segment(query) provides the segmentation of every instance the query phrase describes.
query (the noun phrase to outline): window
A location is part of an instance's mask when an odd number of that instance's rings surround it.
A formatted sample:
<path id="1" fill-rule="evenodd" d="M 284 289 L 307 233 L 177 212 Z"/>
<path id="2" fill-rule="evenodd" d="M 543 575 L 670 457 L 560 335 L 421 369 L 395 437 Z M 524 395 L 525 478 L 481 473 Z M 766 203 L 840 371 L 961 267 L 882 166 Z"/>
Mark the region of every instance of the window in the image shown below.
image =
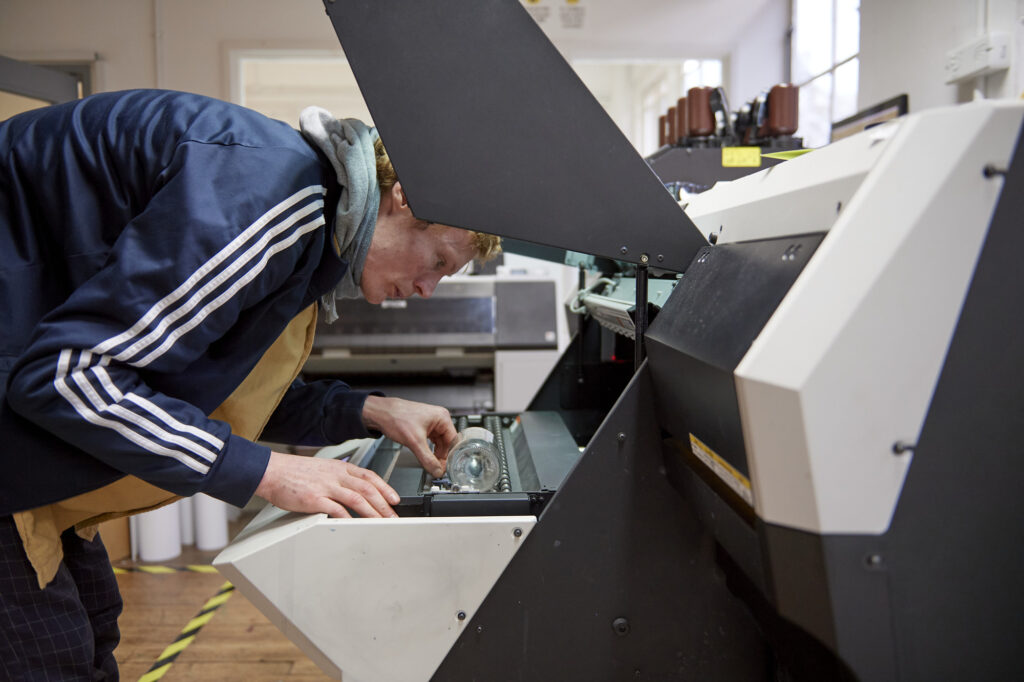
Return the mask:
<path id="1" fill-rule="evenodd" d="M 702 86 L 711 87 L 718 87 L 722 85 L 722 61 L 715 59 L 698 60 L 691 59 L 683 62 L 682 71 L 682 90 L 679 96 L 684 96 L 690 88 Z"/>
<path id="2" fill-rule="evenodd" d="M 684 97 L 690 88 L 699 86 L 718 87 L 722 85 L 723 71 L 722 61 L 716 59 L 688 59 L 681 63 L 659 66 L 649 66 L 646 75 L 639 81 L 650 83 L 642 92 L 642 126 L 639 132 L 632 140 L 635 146 L 642 155 L 647 156 L 658 149 L 659 133 L 659 118 L 666 113 L 670 107 L 675 107 L 679 98 Z"/>
<path id="3" fill-rule="evenodd" d="M 800 128 L 798 132 L 804 139 L 805 146 L 818 147 L 829 143 L 831 123 L 856 113 L 859 70 L 859 58 L 860 0 L 793 0 L 792 66 L 791 79 L 800 89 Z"/>
<path id="4" fill-rule="evenodd" d="M 691 87 L 700 86 L 718 87 L 722 84 L 723 72 L 722 61 L 715 59 L 691 59 L 685 60 L 574 60 L 572 66 L 583 82 L 641 155 L 649 155 L 658 149 L 659 135 L 659 117 L 667 112 Z"/>

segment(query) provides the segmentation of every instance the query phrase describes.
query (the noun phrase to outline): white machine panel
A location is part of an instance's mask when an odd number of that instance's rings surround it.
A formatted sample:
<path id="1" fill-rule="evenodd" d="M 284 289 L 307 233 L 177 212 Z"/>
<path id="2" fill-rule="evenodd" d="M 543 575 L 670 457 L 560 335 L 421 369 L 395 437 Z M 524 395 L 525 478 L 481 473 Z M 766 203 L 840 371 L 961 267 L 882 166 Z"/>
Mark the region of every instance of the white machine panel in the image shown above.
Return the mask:
<path id="1" fill-rule="evenodd" d="M 891 138 L 897 135 L 905 119 L 895 119 L 866 133 L 846 139 L 737 180 L 717 183 L 711 190 L 694 196 L 682 204 L 690 218 L 706 237 L 717 236 L 717 244 L 828 231 L 881 156 Z"/>
<path id="2" fill-rule="evenodd" d="M 1001 179 L 982 176 L 987 163 L 1006 168 L 1020 128 L 1024 105 L 1014 102 L 985 102 L 915 114 L 884 128 L 887 139 L 868 174 L 843 209 L 814 256 L 736 369 L 737 392 L 758 515 L 769 523 L 821 533 L 883 533 L 889 526 L 912 455 L 892 452 L 895 441 L 917 441 L 1002 184 Z M 850 165 L 860 168 L 879 133 L 871 129 L 823 151 L 780 165 L 800 164 L 826 181 Z M 760 221 L 771 237 L 786 222 L 770 209 L 778 199 L 765 200 Z M 757 192 L 767 171 L 730 184 L 729 193 Z M 802 192 L 793 210 L 806 203 L 817 211 L 814 192 Z M 700 198 L 713 206 L 717 188 Z M 779 198 L 793 195 L 776 186 Z"/>
<path id="3" fill-rule="evenodd" d="M 331 519 L 323 515 L 286 514 L 269 507 L 215 560 L 213 564 L 325 672 L 346 682 L 409 682 L 429 680 L 535 524 L 535 516 L 377 519 Z"/>

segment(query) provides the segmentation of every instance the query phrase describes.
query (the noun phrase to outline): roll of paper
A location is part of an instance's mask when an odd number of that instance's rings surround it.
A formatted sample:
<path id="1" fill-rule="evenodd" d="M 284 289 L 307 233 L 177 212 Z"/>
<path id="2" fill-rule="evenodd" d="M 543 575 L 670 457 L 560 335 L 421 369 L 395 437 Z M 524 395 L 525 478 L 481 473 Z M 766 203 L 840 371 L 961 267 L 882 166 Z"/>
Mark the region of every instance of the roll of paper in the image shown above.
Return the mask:
<path id="1" fill-rule="evenodd" d="M 195 544 L 194 518 L 193 509 L 194 507 L 192 498 L 183 498 L 176 503 L 179 509 L 180 517 L 181 544 L 187 546 Z"/>
<path id="2" fill-rule="evenodd" d="M 221 501 L 203 494 L 198 494 L 193 497 L 196 547 L 201 550 L 217 550 L 226 546 L 228 541 L 227 504 Z"/>
<path id="3" fill-rule="evenodd" d="M 159 562 L 168 560 L 179 556 L 181 552 L 180 515 L 177 503 L 173 503 L 152 511 L 138 515 L 138 528 L 139 558 L 144 562 Z"/>

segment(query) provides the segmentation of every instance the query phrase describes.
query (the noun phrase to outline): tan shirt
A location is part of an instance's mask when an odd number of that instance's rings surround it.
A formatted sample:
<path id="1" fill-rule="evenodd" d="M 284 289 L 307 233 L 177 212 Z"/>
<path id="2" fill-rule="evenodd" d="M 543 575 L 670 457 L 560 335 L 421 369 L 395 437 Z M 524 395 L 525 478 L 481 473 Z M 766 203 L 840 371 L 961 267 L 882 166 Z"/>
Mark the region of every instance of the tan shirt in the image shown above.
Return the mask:
<path id="1" fill-rule="evenodd" d="M 98 522 L 151 510 L 176 501 L 179 497 L 133 476 L 127 476 L 106 486 L 45 506 L 14 514 L 14 520 L 29 560 L 36 572 L 40 589 L 44 588 L 55 576 L 63 557 L 60 536 L 64 530 L 74 527 L 80 537 L 90 540 L 96 535 Z M 317 318 L 317 307 L 314 303 L 296 316 L 264 354 L 250 373 L 223 403 L 209 417 L 230 423 L 233 434 L 252 440 L 258 437 L 290 385 L 298 375 L 310 352 Z"/>

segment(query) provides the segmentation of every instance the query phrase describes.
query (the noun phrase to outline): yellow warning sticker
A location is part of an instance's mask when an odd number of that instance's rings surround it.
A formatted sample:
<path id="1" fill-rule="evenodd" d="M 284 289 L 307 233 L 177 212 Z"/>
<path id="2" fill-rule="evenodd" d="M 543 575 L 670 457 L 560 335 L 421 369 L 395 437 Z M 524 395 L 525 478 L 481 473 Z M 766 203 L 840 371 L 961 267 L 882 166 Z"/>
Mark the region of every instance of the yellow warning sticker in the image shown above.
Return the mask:
<path id="1" fill-rule="evenodd" d="M 743 146 L 745 147 L 722 147 L 722 167 L 761 167 L 761 151 L 759 147 Z"/>
<path id="2" fill-rule="evenodd" d="M 789 160 L 803 155 L 812 151 L 812 149 L 793 149 L 795 150 L 790 150 L 778 152 L 763 153 L 762 158 L 768 158 L 784 160 Z"/>
<path id="3" fill-rule="evenodd" d="M 699 439 L 691 433 L 689 437 L 693 454 L 697 457 L 742 498 L 748 504 L 753 506 L 752 491 L 751 484 L 748 478 L 742 474 Z"/>

